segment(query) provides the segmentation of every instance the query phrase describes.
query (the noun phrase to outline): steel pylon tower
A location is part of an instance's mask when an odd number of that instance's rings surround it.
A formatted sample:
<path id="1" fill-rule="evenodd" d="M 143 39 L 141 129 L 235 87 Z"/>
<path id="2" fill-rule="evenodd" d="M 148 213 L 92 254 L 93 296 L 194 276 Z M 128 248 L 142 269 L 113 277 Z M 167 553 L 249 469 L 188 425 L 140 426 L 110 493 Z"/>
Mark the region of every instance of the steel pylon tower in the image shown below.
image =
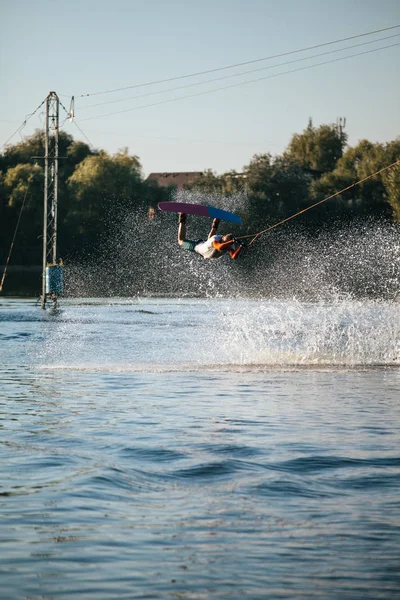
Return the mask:
<path id="1" fill-rule="evenodd" d="M 49 265 L 56 265 L 57 257 L 57 212 L 58 190 L 58 166 L 59 118 L 59 98 L 55 92 L 50 92 L 46 99 L 45 147 L 44 194 L 43 245 L 42 298 L 42 308 L 45 308 L 47 296 L 51 296 L 53 302 L 53 306 L 56 307 L 57 301 L 57 293 L 50 293 L 46 288 L 46 267 Z"/>

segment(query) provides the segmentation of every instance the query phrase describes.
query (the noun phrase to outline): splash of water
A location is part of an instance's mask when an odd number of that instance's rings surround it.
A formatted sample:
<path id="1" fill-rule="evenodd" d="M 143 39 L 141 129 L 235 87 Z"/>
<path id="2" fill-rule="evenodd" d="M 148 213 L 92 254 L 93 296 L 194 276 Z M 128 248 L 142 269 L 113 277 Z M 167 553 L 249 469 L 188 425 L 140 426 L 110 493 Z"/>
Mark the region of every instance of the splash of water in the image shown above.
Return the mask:
<path id="1" fill-rule="evenodd" d="M 245 365 L 288 365 L 365 366 L 400 366 L 400 325 L 398 305 L 384 301 L 338 301 L 330 303 L 302 303 L 298 301 L 276 301 L 248 302 L 241 308 L 233 304 L 224 312 L 221 330 L 223 343 L 230 361 Z"/>
<path id="2" fill-rule="evenodd" d="M 125 215 L 116 222 L 108 214 L 109 235 L 97 257 L 66 264 L 67 293 L 72 296 L 143 298 L 169 296 L 177 298 L 194 297 L 236 300 L 223 303 L 209 344 L 207 330 L 201 332 L 202 346 L 206 349 L 199 360 L 198 345 L 188 341 L 180 364 L 183 369 L 186 357 L 192 369 L 194 353 L 199 369 L 219 364 L 242 366 L 297 365 L 395 366 L 400 364 L 400 326 L 399 309 L 400 287 L 400 229 L 398 225 L 372 222 L 354 223 L 350 226 L 322 231 L 312 235 L 299 229 L 280 228 L 264 236 L 235 262 L 226 257 L 216 261 L 206 261 L 196 254 L 183 251 L 177 244 L 177 216 L 158 212 L 153 222 L 137 211 Z M 211 203 L 223 209 L 240 211 L 241 195 L 229 200 L 185 192 L 181 200 Z M 189 237 L 195 239 L 207 236 L 209 223 L 206 219 L 192 218 L 188 220 Z M 70 329 L 58 329 L 64 341 L 70 336 Z M 77 333 L 74 344 L 79 350 L 84 342 Z M 213 340 L 219 338 L 219 352 L 213 353 Z M 63 356 L 62 343 L 56 346 L 60 360 Z M 150 354 L 150 361 L 156 362 L 160 358 Z M 121 366 L 128 368 L 128 361 Z"/>
<path id="3" fill-rule="evenodd" d="M 129 296 L 228 297 L 299 299 L 305 301 L 331 301 L 338 298 L 369 299 L 384 299 L 396 302 L 400 296 L 400 229 L 398 225 L 385 223 L 358 223 L 339 229 L 322 231 L 312 236 L 301 230 L 282 227 L 263 236 L 235 262 L 226 256 L 216 261 L 206 261 L 196 254 L 183 251 L 177 244 L 177 215 L 158 212 L 154 220 L 150 222 L 142 212 L 131 212 L 115 223 L 108 214 L 109 235 L 100 252 L 94 257 L 67 262 L 65 279 L 67 295 L 91 297 Z M 194 217 L 188 220 L 188 236 L 193 239 L 206 238 L 210 224 L 206 219 Z M 197 200 L 212 202 L 221 208 L 237 210 L 235 206 L 203 196 Z M 220 229 L 224 233 L 226 224 L 222 223 Z M 238 194 L 237 205 L 242 200 Z M 189 195 L 186 200 L 194 200 Z"/>
<path id="4" fill-rule="evenodd" d="M 210 299 L 190 301 L 147 299 L 132 301 L 122 299 L 111 304 L 102 300 L 86 306 L 73 302 L 60 316 L 45 325 L 45 340 L 39 356 L 35 345 L 35 360 L 52 368 L 111 372 L 148 371 L 154 372 L 226 370 L 230 371 L 299 368 L 400 368 L 400 330 L 399 305 L 382 300 L 306 303 L 295 300 L 268 300 Z"/>

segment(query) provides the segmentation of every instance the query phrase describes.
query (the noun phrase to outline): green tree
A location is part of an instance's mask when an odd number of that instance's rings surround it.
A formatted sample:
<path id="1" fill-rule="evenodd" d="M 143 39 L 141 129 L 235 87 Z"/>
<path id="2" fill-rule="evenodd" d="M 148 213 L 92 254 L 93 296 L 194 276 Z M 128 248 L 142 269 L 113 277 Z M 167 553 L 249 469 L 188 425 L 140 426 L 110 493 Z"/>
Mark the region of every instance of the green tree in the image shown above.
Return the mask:
<path id="1" fill-rule="evenodd" d="M 2 158 L 3 169 L 15 166 L 19 164 L 37 163 L 44 164 L 45 148 L 45 135 L 43 131 L 37 130 L 34 134 L 12 146 L 7 147 Z M 72 136 L 63 131 L 60 131 L 58 140 L 59 168 L 60 182 L 65 177 L 70 176 L 77 164 L 89 155 L 94 153 L 87 144 L 79 141 L 74 141 Z"/>
<path id="2" fill-rule="evenodd" d="M 219 194 L 224 197 L 231 196 L 243 190 L 245 186 L 245 182 L 243 174 L 239 173 L 234 170 L 225 173 L 221 175 L 217 175 L 213 170 L 208 169 L 189 186 L 189 189 L 210 194 Z"/>
<path id="3" fill-rule="evenodd" d="M 68 162 L 65 164 L 71 164 L 75 166 L 84 160 L 88 156 L 95 154 L 86 143 L 79 141 L 72 141 L 69 145 L 66 150 L 66 155 L 68 158 Z"/>
<path id="4" fill-rule="evenodd" d="M 79 163 L 67 183 L 71 201 L 70 207 L 65 219 L 66 226 L 71 235 L 83 236 L 92 245 L 107 228 L 110 214 L 135 206 L 143 205 L 143 198 L 141 192 L 143 188 L 140 163 L 136 156 L 129 156 L 126 149 L 111 156 L 104 152 L 88 156 Z"/>
<path id="5" fill-rule="evenodd" d="M 140 182 L 140 164 L 137 156 L 129 156 L 126 149 L 119 152 L 112 157 L 105 152 L 101 152 L 96 155 L 87 156 L 77 167 L 68 181 L 68 185 L 79 201 L 89 197 L 98 198 L 101 196 L 107 196 L 113 198 L 121 196 L 130 196 L 137 192 L 138 182 Z"/>
<path id="6" fill-rule="evenodd" d="M 31 194 L 27 197 L 26 208 L 37 209 L 34 201 L 35 193 L 43 193 L 43 170 L 39 165 L 25 164 L 18 164 L 17 166 L 8 168 L 4 178 L 4 186 L 8 199 L 8 207 L 19 208 L 22 203 L 29 188 Z"/>
<path id="7" fill-rule="evenodd" d="M 334 169 L 338 160 L 342 157 L 344 148 L 347 141 L 347 136 L 342 129 L 334 125 L 325 125 L 315 128 L 310 120 L 308 127 L 300 134 L 293 135 L 285 154 L 288 158 L 295 160 L 303 169 L 310 171 L 315 176 L 319 176 Z"/>
<path id="8" fill-rule="evenodd" d="M 318 199 L 335 193 L 371 175 L 400 158 L 400 141 L 384 145 L 378 143 L 374 144 L 366 140 L 361 140 L 355 147 L 349 148 L 338 162 L 335 170 L 326 174 L 319 180 L 313 183 L 311 188 L 312 198 Z M 358 217 L 391 218 L 396 212 L 398 190 L 396 176 L 387 171 L 353 187 L 331 201 L 328 201 L 325 210 L 336 212 L 336 216 L 342 219 Z"/>
<path id="9" fill-rule="evenodd" d="M 3 178 L 3 189 L 7 202 L 3 209 L 2 222 L 3 254 L 12 240 L 13 232 L 17 223 L 22 203 L 26 200 L 20 224 L 19 235 L 19 243 L 15 249 L 13 257 L 16 262 L 23 262 L 29 264 L 40 262 L 40 242 L 39 238 L 42 229 L 43 185 L 43 169 L 38 165 L 28 163 L 9 168 Z M 37 202 L 39 197 L 41 201 Z"/>
<path id="10" fill-rule="evenodd" d="M 222 187 L 221 191 L 222 195 L 227 196 L 231 196 L 236 194 L 244 190 L 246 186 L 246 179 L 243 173 L 239 173 L 234 170 L 225 173 L 221 176 L 222 182 Z"/>
<path id="11" fill-rule="evenodd" d="M 248 199 L 248 212 L 247 219 L 251 221 L 266 222 L 272 222 L 291 215 L 303 207 L 307 201 L 310 176 L 293 160 L 283 156 L 273 157 L 269 154 L 257 154 L 244 169 L 247 195 Z"/>
<path id="12" fill-rule="evenodd" d="M 386 171 L 382 175 L 382 180 L 385 187 L 388 202 L 393 212 L 393 218 L 396 222 L 400 222 L 400 162 L 397 165 Z M 397 139 L 386 144 L 384 148 L 386 165 L 392 164 L 400 160 L 400 136 Z"/>
<path id="13" fill-rule="evenodd" d="M 400 165 L 393 168 L 384 173 L 382 177 L 385 187 L 387 195 L 388 202 L 392 210 L 393 216 L 394 221 L 400 222 Z"/>
<path id="14" fill-rule="evenodd" d="M 33 157 L 44 157 L 45 152 L 44 139 L 44 132 L 37 130 L 33 135 L 14 145 L 6 147 L 3 158 L 5 166 L 8 168 L 21 164 L 35 163 L 38 159 Z"/>
<path id="15" fill-rule="evenodd" d="M 200 176 L 187 187 L 192 190 L 196 190 L 200 192 L 209 193 L 222 193 L 223 184 L 222 177 L 216 174 L 212 169 L 208 169 L 203 172 L 201 176 Z"/>

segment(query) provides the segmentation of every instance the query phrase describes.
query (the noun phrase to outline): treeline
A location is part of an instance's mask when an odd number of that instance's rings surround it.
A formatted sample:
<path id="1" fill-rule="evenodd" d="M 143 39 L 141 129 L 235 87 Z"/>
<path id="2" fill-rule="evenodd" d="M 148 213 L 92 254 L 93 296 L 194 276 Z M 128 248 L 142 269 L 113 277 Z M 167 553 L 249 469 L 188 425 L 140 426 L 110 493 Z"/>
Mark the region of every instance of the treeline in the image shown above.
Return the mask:
<path id="1" fill-rule="evenodd" d="M 147 215 L 149 207 L 170 197 L 171 191 L 161 188 L 154 182 L 144 180 L 138 157 L 129 155 L 127 150 L 122 150 L 111 156 L 106 152 L 93 150 L 85 143 L 75 140 L 68 134 L 60 131 L 59 139 L 58 234 L 58 254 L 62 257 L 95 251 L 107 235 L 110 222 L 116 220 L 128 210 L 141 210 Z M 18 235 L 18 240 L 13 251 L 13 264 L 41 264 L 43 216 L 44 176 L 44 160 L 39 158 L 45 155 L 44 134 L 38 130 L 34 135 L 15 145 L 7 147 L 0 157 L 0 264 L 4 264 L 21 207 L 26 195 L 26 201 Z"/>
<path id="2" fill-rule="evenodd" d="M 400 137 L 386 144 L 374 143 L 362 139 L 355 147 L 346 147 L 347 136 L 337 125 L 325 125 L 315 128 L 310 120 L 308 127 L 301 133 L 293 136 L 286 151 L 280 157 L 269 154 L 256 154 L 240 174 L 234 171 L 219 175 L 209 171 L 191 187 L 204 192 L 214 192 L 229 197 L 241 191 L 245 192 L 241 214 L 250 228 L 275 223 L 363 179 L 400 159 Z M 322 225 L 329 228 L 353 221 L 367 218 L 400 222 L 400 164 L 348 190 L 302 215 L 297 221 L 304 228 L 318 230 Z"/>
<path id="3" fill-rule="evenodd" d="M 400 159 L 400 138 L 386 144 L 372 143 L 364 139 L 354 147 L 347 147 L 347 135 L 337 125 L 323 125 L 317 128 L 311 122 L 301 134 L 295 134 L 283 155 L 256 154 L 240 173 L 233 171 L 219 175 L 210 170 L 194 182 L 190 192 L 207 201 L 220 199 L 222 206 L 240 212 L 245 224 L 245 231 L 256 231 L 291 215 Z M 59 137 L 58 251 L 63 257 L 96 251 L 106 239 L 111 221 L 114 225 L 128 211 L 140 211 L 147 220 L 149 208 L 156 208 L 158 201 L 170 199 L 175 192 L 174 188 L 163 188 L 143 177 L 139 158 L 123 150 L 112 156 L 103 151 L 96 151 L 62 131 Z M 4 264 L 25 194 L 27 199 L 13 256 L 13 264 L 40 264 L 44 175 L 44 153 L 44 137 L 42 132 L 38 132 L 18 144 L 8 146 L 0 157 L 0 264 Z M 394 167 L 324 203 L 301 216 L 298 221 L 302 227 L 317 230 L 323 223 L 325 228 L 356 219 L 373 218 L 400 222 L 400 167 Z"/>

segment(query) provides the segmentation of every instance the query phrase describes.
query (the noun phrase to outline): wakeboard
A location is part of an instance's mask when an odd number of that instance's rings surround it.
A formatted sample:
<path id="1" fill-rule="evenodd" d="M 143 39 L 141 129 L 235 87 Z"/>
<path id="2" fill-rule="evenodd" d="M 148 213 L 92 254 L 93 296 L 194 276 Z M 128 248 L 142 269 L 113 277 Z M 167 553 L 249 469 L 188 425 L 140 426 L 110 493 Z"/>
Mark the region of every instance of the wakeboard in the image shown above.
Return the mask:
<path id="1" fill-rule="evenodd" d="M 207 205 L 179 202 L 160 202 L 158 206 L 160 210 L 172 212 L 189 214 L 219 219 L 235 223 L 242 224 L 242 219 L 237 215 L 231 212 L 223 210 Z"/>

